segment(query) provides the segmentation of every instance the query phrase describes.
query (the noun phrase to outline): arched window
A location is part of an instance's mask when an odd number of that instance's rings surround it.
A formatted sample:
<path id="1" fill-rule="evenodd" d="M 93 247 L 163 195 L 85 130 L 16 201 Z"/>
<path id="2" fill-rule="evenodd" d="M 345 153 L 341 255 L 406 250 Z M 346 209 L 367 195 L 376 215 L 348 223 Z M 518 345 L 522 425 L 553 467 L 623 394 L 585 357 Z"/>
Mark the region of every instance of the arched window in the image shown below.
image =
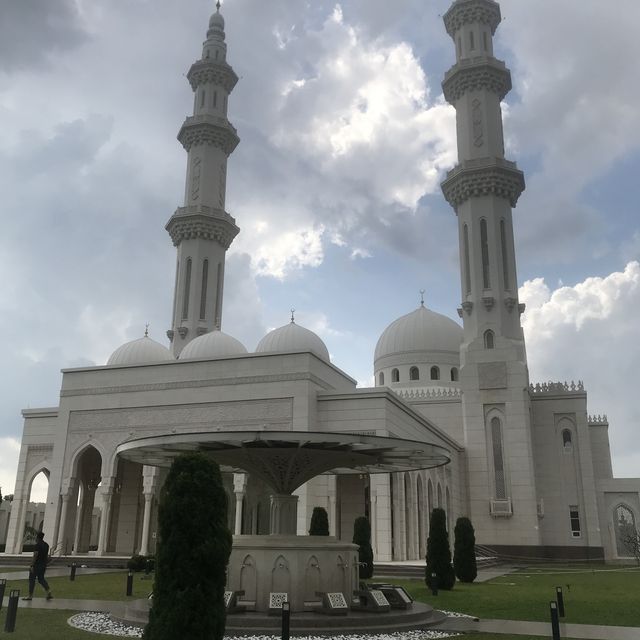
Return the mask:
<path id="1" fill-rule="evenodd" d="M 570 452 L 572 449 L 572 435 L 570 429 L 564 429 L 562 432 L 562 439 L 563 445 L 565 452 Z"/>
<path id="2" fill-rule="evenodd" d="M 201 289 L 200 313 L 199 318 L 201 320 L 205 320 L 206 316 L 207 289 L 208 285 L 208 279 L 209 263 L 206 258 L 203 262 Z"/>
<path id="3" fill-rule="evenodd" d="M 492 443 L 495 489 L 495 496 L 497 500 L 506 499 L 506 485 L 504 465 L 503 447 L 502 442 L 502 426 L 499 418 L 493 417 L 490 422 Z"/>
<path id="4" fill-rule="evenodd" d="M 203 107 L 204 107 L 205 104 L 206 92 L 204 89 L 201 92 L 201 102 L 200 106 Z"/>
<path id="5" fill-rule="evenodd" d="M 223 289 L 222 291 L 223 283 L 223 268 L 221 263 L 218 263 L 217 267 L 216 284 L 216 290 L 215 311 L 214 320 L 215 326 L 219 329 L 221 325 L 221 311 L 222 299 Z"/>
<path id="6" fill-rule="evenodd" d="M 430 376 L 431 380 L 439 380 L 440 378 L 440 372 L 439 367 L 435 366 L 432 366 L 430 372 Z"/>
<path id="7" fill-rule="evenodd" d="M 489 330 L 487 330 L 484 334 L 484 345 L 486 349 L 492 349 L 494 348 L 495 338 L 493 331 Z"/>
<path id="8" fill-rule="evenodd" d="M 384 386 L 384 374 L 385 373 L 381 372 L 379 374 L 379 386 Z"/>
<path id="9" fill-rule="evenodd" d="M 480 220 L 480 229 L 481 251 L 482 263 L 483 285 L 483 289 L 489 289 L 490 287 L 489 253 L 487 223 L 485 219 Z"/>
<path id="10" fill-rule="evenodd" d="M 633 512 L 627 505 L 619 505 L 616 509 L 614 513 L 616 540 L 616 548 L 618 557 L 634 557 L 634 548 L 637 548 L 638 540 L 638 532 L 636 526 L 636 520 Z"/>
<path id="11" fill-rule="evenodd" d="M 487 51 L 488 51 L 488 39 L 487 32 L 485 31 L 483 31 L 483 38 L 484 50 Z"/>
<path id="12" fill-rule="evenodd" d="M 503 276 L 504 288 L 509 291 L 510 288 L 510 283 L 508 267 L 507 241 L 506 232 L 506 226 L 505 221 L 503 218 L 500 222 L 501 250 L 502 256 L 502 262 Z"/>
<path id="13" fill-rule="evenodd" d="M 399 382 L 400 380 L 399 374 L 399 370 L 397 369 L 393 369 L 391 373 L 392 378 L 392 382 Z"/>
<path id="14" fill-rule="evenodd" d="M 471 285 L 470 262 L 469 247 L 468 226 L 465 224 L 463 228 L 463 237 L 464 263 L 465 285 L 465 293 L 467 294 L 471 293 Z"/>
<path id="15" fill-rule="evenodd" d="M 409 376 L 411 381 L 419 380 L 419 371 L 418 367 L 410 367 L 410 371 Z"/>
<path id="16" fill-rule="evenodd" d="M 187 319 L 188 317 L 190 294 L 191 278 L 192 262 L 191 258 L 188 258 L 186 264 L 185 280 L 183 305 L 182 314 L 182 319 Z"/>
<path id="17" fill-rule="evenodd" d="M 470 31 L 469 34 L 469 38 L 470 50 L 474 50 L 475 48 L 475 35 L 473 31 Z"/>
<path id="18" fill-rule="evenodd" d="M 217 106 L 217 91 L 214 91 L 213 96 L 213 107 L 216 108 Z"/>
<path id="19" fill-rule="evenodd" d="M 459 381 L 459 372 L 457 368 L 453 366 L 450 373 L 451 381 L 455 382 Z"/>

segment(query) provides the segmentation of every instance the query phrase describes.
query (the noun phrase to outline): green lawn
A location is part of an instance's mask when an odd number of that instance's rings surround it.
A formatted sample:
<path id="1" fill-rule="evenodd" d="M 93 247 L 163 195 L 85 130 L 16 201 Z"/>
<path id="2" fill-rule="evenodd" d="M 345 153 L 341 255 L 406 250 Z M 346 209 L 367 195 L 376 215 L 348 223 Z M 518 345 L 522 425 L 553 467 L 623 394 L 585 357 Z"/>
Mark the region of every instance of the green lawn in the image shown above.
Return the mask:
<path id="1" fill-rule="evenodd" d="M 433 597 L 423 582 L 415 580 L 401 582 L 417 600 L 428 603 L 438 608 L 455 611 L 483 618 L 541 621 L 549 621 L 549 602 L 555 599 L 555 586 L 562 586 L 567 614 L 563 621 L 568 623 L 632 626 L 640 626 L 640 609 L 637 605 L 640 588 L 640 572 L 637 568 L 621 569 L 603 567 L 593 570 L 562 569 L 555 567 L 524 570 L 483 583 L 465 584 L 457 583 L 451 592 L 440 591 L 437 597 Z"/>

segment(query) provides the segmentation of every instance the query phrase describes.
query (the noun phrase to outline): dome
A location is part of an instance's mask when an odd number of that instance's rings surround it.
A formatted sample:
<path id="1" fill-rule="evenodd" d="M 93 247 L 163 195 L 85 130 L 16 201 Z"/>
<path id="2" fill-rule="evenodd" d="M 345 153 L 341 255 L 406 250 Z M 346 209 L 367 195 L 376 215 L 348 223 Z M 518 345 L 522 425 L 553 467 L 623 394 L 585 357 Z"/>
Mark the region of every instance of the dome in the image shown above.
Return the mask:
<path id="1" fill-rule="evenodd" d="M 377 342 L 374 359 L 376 361 L 387 356 L 404 353 L 427 352 L 452 352 L 459 353 L 460 346 L 463 338 L 463 329 L 452 319 L 428 309 L 421 305 L 418 309 L 397 319 L 386 328 Z"/>
<path id="2" fill-rule="evenodd" d="M 144 337 L 125 343 L 113 352 L 107 362 L 107 366 L 112 365 L 137 365 L 149 363 L 154 363 L 175 360 L 173 354 L 164 346 L 145 335 Z"/>
<path id="3" fill-rule="evenodd" d="M 211 16 L 209 23 L 209 28 L 216 28 L 223 31 L 225 26 L 225 22 L 223 17 L 218 11 Z"/>
<path id="4" fill-rule="evenodd" d="M 231 336 L 217 329 L 200 336 L 191 341 L 184 347 L 179 356 L 181 360 L 197 358 L 218 358 L 246 354 L 247 350 L 241 342 Z"/>
<path id="5" fill-rule="evenodd" d="M 272 331 L 262 338 L 256 348 L 256 353 L 303 351 L 309 351 L 326 361 L 330 361 L 329 353 L 326 346 L 319 336 L 313 332 L 297 324 L 293 320 L 288 324 L 283 326 Z"/>

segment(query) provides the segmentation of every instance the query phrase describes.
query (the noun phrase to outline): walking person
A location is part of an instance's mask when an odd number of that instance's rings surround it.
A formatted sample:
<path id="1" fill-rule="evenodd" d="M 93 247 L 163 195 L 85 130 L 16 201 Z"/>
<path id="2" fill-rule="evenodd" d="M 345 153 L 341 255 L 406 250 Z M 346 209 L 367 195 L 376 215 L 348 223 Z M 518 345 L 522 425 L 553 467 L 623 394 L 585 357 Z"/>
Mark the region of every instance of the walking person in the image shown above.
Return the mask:
<path id="1" fill-rule="evenodd" d="M 52 597 L 49 585 L 44 576 L 49 559 L 49 546 L 44 540 L 44 533 L 41 531 L 37 533 L 36 542 L 32 563 L 29 574 L 29 592 L 28 596 L 23 597 L 23 600 L 28 601 L 32 600 L 36 580 L 47 591 L 46 599 L 51 601 Z"/>

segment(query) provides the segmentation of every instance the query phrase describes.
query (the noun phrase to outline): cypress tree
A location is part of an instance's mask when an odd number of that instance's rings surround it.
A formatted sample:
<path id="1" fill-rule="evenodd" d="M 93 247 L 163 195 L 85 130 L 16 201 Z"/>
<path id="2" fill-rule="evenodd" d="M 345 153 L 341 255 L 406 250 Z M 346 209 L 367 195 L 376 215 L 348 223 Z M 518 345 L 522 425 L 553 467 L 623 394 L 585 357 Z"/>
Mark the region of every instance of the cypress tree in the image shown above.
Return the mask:
<path id="1" fill-rule="evenodd" d="M 327 511 L 321 507 L 314 507 L 310 524 L 309 535 L 329 536 L 329 524 Z"/>
<path id="2" fill-rule="evenodd" d="M 353 543 L 359 546 L 358 554 L 359 556 L 359 578 L 366 579 L 373 577 L 373 551 L 371 545 L 371 530 L 369 521 L 367 517 L 357 517 L 354 523 Z"/>
<path id="3" fill-rule="evenodd" d="M 456 576 L 461 582 L 470 583 L 474 581 L 477 575 L 477 568 L 475 552 L 475 537 L 473 525 L 469 519 L 465 517 L 459 517 L 456 523 L 454 531 L 454 555 L 453 562 Z"/>
<path id="4" fill-rule="evenodd" d="M 432 512 L 430 522 L 429 534 L 427 542 L 427 546 L 425 580 L 427 585 L 431 588 L 431 574 L 436 573 L 438 584 L 438 588 L 444 590 L 451 590 L 455 583 L 455 575 L 454 570 L 451 564 L 451 554 L 446 527 L 446 515 L 444 510 L 440 508 L 435 508 Z"/>
<path id="5" fill-rule="evenodd" d="M 232 539 L 227 524 L 227 502 L 218 465 L 202 454 L 188 454 L 175 458 L 161 492 L 158 519 L 159 538 L 156 559 L 156 571 L 152 605 L 148 622 L 143 635 L 144 640 L 174 640 L 179 637 L 193 640 L 222 640 L 225 628 L 225 615 L 224 596 L 226 568 L 231 550 Z"/>

